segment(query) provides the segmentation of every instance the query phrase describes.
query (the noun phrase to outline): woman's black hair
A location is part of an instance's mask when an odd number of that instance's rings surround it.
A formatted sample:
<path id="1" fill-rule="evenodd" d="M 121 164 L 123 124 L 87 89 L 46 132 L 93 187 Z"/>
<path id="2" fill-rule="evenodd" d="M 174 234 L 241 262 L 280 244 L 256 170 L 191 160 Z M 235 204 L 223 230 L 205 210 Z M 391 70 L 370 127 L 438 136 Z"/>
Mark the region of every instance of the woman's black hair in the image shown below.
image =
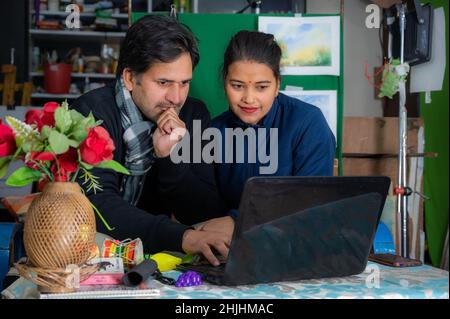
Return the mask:
<path id="1" fill-rule="evenodd" d="M 117 71 L 117 76 L 120 76 L 125 68 L 129 68 L 135 74 L 141 74 L 148 70 L 153 64 L 158 62 L 169 63 L 177 59 L 181 54 L 186 52 L 190 54 L 192 61 L 193 69 L 198 63 L 200 58 L 198 48 L 197 40 L 190 30 L 184 25 L 178 22 L 173 18 L 168 16 L 154 15 L 148 15 L 141 18 L 132 25 L 127 31 L 126 36 L 121 45 Z"/>
<path id="2" fill-rule="evenodd" d="M 264 33 L 263 32 L 242 30 L 233 36 L 229 43 L 224 55 L 224 61 L 222 69 L 222 76 L 224 81 L 228 73 L 228 69 L 231 64 L 238 61 L 253 61 L 265 64 L 271 68 L 276 79 L 280 79 L 280 64 L 282 53 L 281 47 L 277 44 L 273 35 Z"/>

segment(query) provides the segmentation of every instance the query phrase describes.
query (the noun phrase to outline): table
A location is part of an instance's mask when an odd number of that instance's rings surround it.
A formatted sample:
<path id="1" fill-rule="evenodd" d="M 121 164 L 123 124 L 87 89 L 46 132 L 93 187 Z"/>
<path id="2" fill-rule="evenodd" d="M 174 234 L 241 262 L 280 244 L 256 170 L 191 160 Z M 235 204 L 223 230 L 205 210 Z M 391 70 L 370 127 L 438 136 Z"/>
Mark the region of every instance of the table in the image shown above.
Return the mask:
<path id="1" fill-rule="evenodd" d="M 395 268 L 369 262 L 364 272 L 360 274 L 348 277 L 288 282 L 231 287 L 216 286 L 208 283 L 195 287 L 177 288 L 172 286 L 168 286 L 154 280 L 149 281 L 149 288 L 160 290 L 160 295 L 150 298 L 177 299 L 267 299 L 291 298 L 298 299 L 320 299 L 324 298 L 331 299 L 355 298 L 362 299 L 396 299 L 449 298 L 449 272 L 443 270 L 424 265 L 419 267 Z M 12 298 L 39 298 L 39 294 L 35 285 L 21 277 L 20 282 L 13 287 L 11 286 L 3 292 L 2 297 L 6 293 Z M 169 277 L 176 278 L 180 273 L 175 270 L 164 274 Z"/>

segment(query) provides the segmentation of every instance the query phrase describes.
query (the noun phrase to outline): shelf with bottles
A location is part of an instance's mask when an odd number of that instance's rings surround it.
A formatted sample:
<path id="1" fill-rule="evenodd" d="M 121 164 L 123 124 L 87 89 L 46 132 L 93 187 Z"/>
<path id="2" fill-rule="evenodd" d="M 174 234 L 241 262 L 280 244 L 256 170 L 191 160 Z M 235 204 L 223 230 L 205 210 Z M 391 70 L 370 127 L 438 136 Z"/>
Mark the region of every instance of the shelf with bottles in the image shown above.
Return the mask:
<path id="1" fill-rule="evenodd" d="M 36 92 L 31 95 L 33 99 L 53 99 L 57 100 L 64 99 L 75 99 L 79 97 L 81 95 L 79 94 L 58 94 L 42 93 Z"/>
<path id="2" fill-rule="evenodd" d="M 34 91 L 31 96 L 32 98 L 32 105 L 40 105 L 43 100 L 49 100 L 53 99 L 58 100 L 64 100 L 62 99 L 72 100 L 77 98 L 83 94 L 95 89 L 100 88 L 111 82 L 107 79 L 102 79 L 92 80 L 87 77 L 83 79 L 80 78 L 76 79 L 72 79 L 68 92 L 59 94 L 49 93 L 45 91 L 44 87 L 45 87 L 43 79 L 41 79 L 35 83 L 34 87 Z"/>
<path id="3" fill-rule="evenodd" d="M 40 12 L 39 10 L 39 15 L 48 16 L 68 17 L 69 13 L 65 11 L 57 11 L 41 10 Z M 110 18 L 124 19 L 128 19 L 128 14 L 126 13 L 112 13 Z M 96 13 L 94 12 L 80 12 L 80 17 L 83 18 L 91 18 L 96 17 Z M 30 14 L 35 15 L 36 13 L 33 9 Z"/>
<path id="4" fill-rule="evenodd" d="M 65 36 L 74 37 L 92 37 L 101 39 L 114 38 L 124 38 L 126 33 L 125 32 L 99 31 L 85 31 L 77 29 L 71 30 L 53 30 L 33 29 L 29 29 L 30 34 L 34 37 L 43 37 L 52 36 L 56 39 L 58 37 L 62 36 L 67 37 Z M 60 39 L 66 39 L 65 37 Z"/>
<path id="5" fill-rule="evenodd" d="M 34 46 L 31 51 L 31 66 L 29 75 L 30 80 L 41 77 L 45 77 L 46 72 L 55 71 L 54 67 L 52 70 L 45 69 L 52 66 L 52 65 L 62 63 L 66 65 L 70 65 L 66 73 L 70 73 L 71 78 L 87 78 L 110 79 L 114 79 L 118 61 L 120 45 L 113 42 L 105 42 L 104 44 L 99 43 L 93 46 L 83 47 L 78 46 L 69 48 L 66 46 L 59 46 L 54 43 L 43 43 L 39 46 Z"/>
<path id="6" fill-rule="evenodd" d="M 88 91 L 111 83 L 115 78 L 115 73 L 117 66 L 119 50 L 119 45 L 112 43 L 104 43 L 97 46 L 85 47 L 75 47 L 69 48 L 50 43 L 44 44 L 40 47 L 33 47 L 32 52 L 30 73 L 29 74 L 30 81 L 33 83 L 34 91 L 32 95 L 32 104 L 41 104 L 43 99 L 65 99 L 63 98 L 73 99 Z M 48 93 L 65 93 L 63 94 L 50 94 Z"/>
<path id="7" fill-rule="evenodd" d="M 107 73 L 104 74 L 100 73 L 86 73 L 76 72 L 72 72 L 71 75 L 71 77 L 76 78 L 91 78 L 110 79 L 114 79 L 116 75 L 115 74 Z M 44 72 L 32 72 L 30 73 L 31 77 L 42 77 L 44 76 Z"/>
<path id="8" fill-rule="evenodd" d="M 30 2 L 30 34 L 33 36 L 53 36 L 57 35 L 70 36 L 94 36 L 123 37 L 125 32 L 128 28 L 128 1 L 98 1 L 89 3 L 81 1 L 47 0 Z"/>

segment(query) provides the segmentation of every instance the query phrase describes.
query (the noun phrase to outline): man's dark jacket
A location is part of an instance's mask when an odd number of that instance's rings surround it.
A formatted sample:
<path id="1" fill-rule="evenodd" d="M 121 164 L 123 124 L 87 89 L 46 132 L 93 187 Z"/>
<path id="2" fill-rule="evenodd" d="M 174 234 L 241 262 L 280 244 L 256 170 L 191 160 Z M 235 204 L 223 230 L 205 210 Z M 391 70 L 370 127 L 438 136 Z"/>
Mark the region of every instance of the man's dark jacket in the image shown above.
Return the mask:
<path id="1" fill-rule="evenodd" d="M 183 233 L 193 224 L 207 220 L 211 218 L 224 216 L 226 212 L 222 202 L 219 197 L 215 183 L 213 166 L 205 163 L 193 164 L 182 163 L 178 164 L 173 164 L 169 157 L 156 159 L 146 177 L 141 197 L 136 208 L 121 198 L 120 187 L 123 175 L 108 169 L 93 169 L 93 174 L 98 177 L 103 189 L 95 194 L 91 191 L 86 193 L 91 202 L 96 206 L 108 223 L 114 230 L 108 231 L 102 221 L 97 217 L 97 230 L 120 240 L 129 238 L 134 239 L 138 237 L 143 241 L 145 252 L 156 252 L 164 250 L 176 250 L 181 251 L 181 246 Z M 114 159 L 124 165 L 126 148 L 122 138 L 123 130 L 121 123 L 119 110 L 115 101 L 115 91 L 113 86 L 106 86 L 87 93 L 76 99 L 70 107 L 87 116 L 91 110 L 96 120 L 103 120 L 102 126 L 108 131 L 115 144 Z M 202 130 L 209 126 L 210 117 L 206 107 L 201 101 L 188 97 L 179 114 L 180 119 L 184 121 L 192 138 L 193 119 L 202 120 Z M 173 215 L 181 224 L 172 221 L 169 217 Z M 82 185 L 82 179 L 77 181 Z"/>

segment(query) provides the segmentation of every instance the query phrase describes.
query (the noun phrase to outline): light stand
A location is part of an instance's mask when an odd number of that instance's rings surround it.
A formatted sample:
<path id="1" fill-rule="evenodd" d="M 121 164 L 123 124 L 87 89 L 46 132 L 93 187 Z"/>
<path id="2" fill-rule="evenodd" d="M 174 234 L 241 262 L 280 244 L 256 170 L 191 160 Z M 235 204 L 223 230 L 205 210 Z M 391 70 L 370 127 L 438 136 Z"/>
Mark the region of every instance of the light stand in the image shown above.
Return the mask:
<path id="1" fill-rule="evenodd" d="M 399 133 L 398 131 L 399 141 L 398 168 L 398 174 L 397 187 L 394 189 L 397 196 L 397 213 L 400 218 L 400 253 L 402 257 L 409 258 L 408 213 L 408 197 L 411 193 L 411 189 L 407 185 L 407 110 L 405 105 L 406 101 L 406 79 L 400 81 L 399 95 Z M 402 66 L 404 62 L 405 30 L 406 24 L 406 4 L 398 4 L 397 8 L 399 16 L 400 34 L 401 39 L 400 50 L 400 62 Z"/>
<path id="2" fill-rule="evenodd" d="M 405 34 L 407 23 L 407 3 L 396 4 L 399 20 L 400 42 L 400 62 L 403 74 L 398 74 L 402 76 L 399 85 L 399 134 L 398 174 L 397 187 L 394 189 L 397 196 L 397 213 L 400 219 L 399 240 L 401 257 L 409 258 L 409 241 L 408 222 L 409 218 L 408 209 L 408 198 L 413 192 L 407 183 L 407 110 L 405 105 L 406 101 L 406 81 L 407 75 L 406 66 L 403 65 L 405 61 Z M 417 23 L 421 26 L 425 22 L 423 10 L 419 0 L 413 0 L 415 15 L 417 19 Z M 412 61 L 415 63 L 424 63 L 422 62 Z"/>

